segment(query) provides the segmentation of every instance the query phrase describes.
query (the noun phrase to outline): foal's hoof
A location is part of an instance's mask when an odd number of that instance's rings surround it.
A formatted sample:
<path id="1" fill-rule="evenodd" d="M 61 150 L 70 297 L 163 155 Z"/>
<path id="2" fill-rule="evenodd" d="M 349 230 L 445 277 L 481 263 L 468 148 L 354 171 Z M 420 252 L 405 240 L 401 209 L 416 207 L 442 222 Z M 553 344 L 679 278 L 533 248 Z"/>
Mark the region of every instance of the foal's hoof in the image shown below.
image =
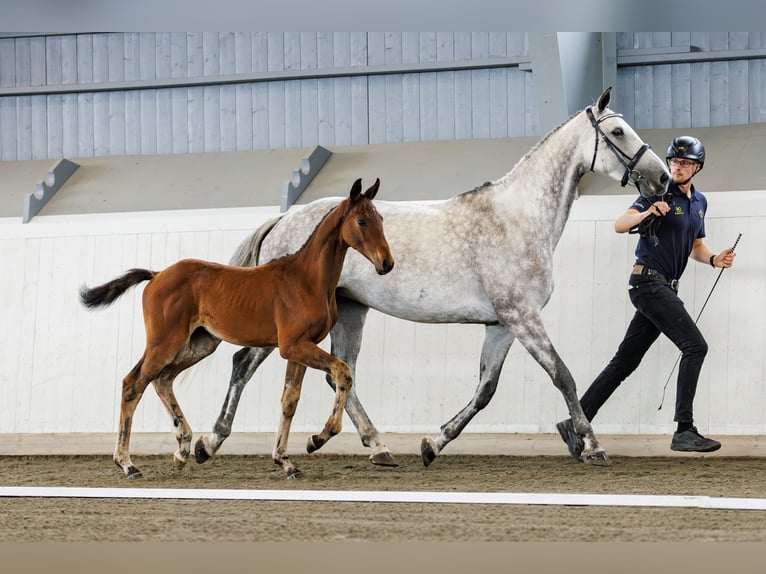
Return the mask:
<path id="1" fill-rule="evenodd" d="M 370 455 L 370 459 L 372 464 L 382 466 L 393 467 L 397 467 L 399 466 L 398 462 L 395 458 L 392 453 L 387 451 L 383 452 L 380 452 Z"/>
<path id="2" fill-rule="evenodd" d="M 308 438 L 306 448 L 308 453 L 310 454 L 314 452 L 323 446 L 326 442 L 318 435 L 313 435 Z"/>
<path id="3" fill-rule="evenodd" d="M 436 446 L 433 440 L 428 437 L 424 437 L 421 442 L 421 453 L 423 462 L 425 467 L 429 466 L 437 456 Z"/>
<path id="4" fill-rule="evenodd" d="M 611 466 L 611 462 L 605 451 L 596 451 L 588 453 L 583 453 L 582 458 L 582 462 L 595 466 L 599 466 L 606 467 Z"/>
<path id="5" fill-rule="evenodd" d="M 200 437 L 195 445 L 195 459 L 198 464 L 202 464 L 211 458 L 211 455 L 207 451 L 204 444 L 202 436 Z"/>
<path id="6" fill-rule="evenodd" d="M 299 479 L 302 475 L 301 471 L 297 469 L 293 471 L 288 473 L 287 475 L 287 479 L 290 480 L 294 480 Z"/>

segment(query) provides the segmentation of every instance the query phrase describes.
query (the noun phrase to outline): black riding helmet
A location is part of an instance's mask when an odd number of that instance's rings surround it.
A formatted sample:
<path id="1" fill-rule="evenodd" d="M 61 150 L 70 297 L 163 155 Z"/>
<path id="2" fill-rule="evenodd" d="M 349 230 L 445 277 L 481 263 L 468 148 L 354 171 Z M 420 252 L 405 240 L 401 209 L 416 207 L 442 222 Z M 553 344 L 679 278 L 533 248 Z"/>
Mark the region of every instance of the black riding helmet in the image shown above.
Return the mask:
<path id="1" fill-rule="evenodd" d="M 705 155 L 705 148 L 699 139 L 691 136 L 679 136 L 673 139 L 666 152 L 666 163 L 672 158 L 679 158 L 693 160 L 699 162 L 700 166 L 698 171 L 700 171 L 704 165 Z"/>

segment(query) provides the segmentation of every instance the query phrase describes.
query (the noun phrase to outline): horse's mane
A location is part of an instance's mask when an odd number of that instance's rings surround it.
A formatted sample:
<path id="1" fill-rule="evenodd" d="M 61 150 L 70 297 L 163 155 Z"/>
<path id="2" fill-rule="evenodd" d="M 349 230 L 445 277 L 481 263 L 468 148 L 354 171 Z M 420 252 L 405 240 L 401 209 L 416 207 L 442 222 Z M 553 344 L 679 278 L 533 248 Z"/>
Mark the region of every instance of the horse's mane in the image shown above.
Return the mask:
<path id="1" fill-rule="evenodd" d="M 513 173 L 516 168 L 536 152 L 538 148 L 567 124 L 584 110 L 580 110 L 571 115 L 548 133 L 530 148 L 503 177 L 496 181 L 499 181 L 508 177 Z M 468 191 L 457 194 L 460 196 L 475 193 L 491 187 L 497 182 L 488 181 Z"/>
<path id="2" fill-rule="evenodd" d="M 265 238 L 281 219 L 282 214 L 269 220 L 262 225 L 254 232 L 242 241 L 229 261 L 230 265 L 245 267 L 257 266 L 262 243 Z"/>
<path id="3" fill-rule="evenodd" d="M 517 166 L 525 161 L 529 157 L 535 153 L 539 147 L 540 147 L 549 139 L 573 119 L 580 114 L 584 110 L 580 110 L 571 115 L 548 133 L 541 139 L 526 153 L 519 159 L 507 175 L 513 172 Z"/>

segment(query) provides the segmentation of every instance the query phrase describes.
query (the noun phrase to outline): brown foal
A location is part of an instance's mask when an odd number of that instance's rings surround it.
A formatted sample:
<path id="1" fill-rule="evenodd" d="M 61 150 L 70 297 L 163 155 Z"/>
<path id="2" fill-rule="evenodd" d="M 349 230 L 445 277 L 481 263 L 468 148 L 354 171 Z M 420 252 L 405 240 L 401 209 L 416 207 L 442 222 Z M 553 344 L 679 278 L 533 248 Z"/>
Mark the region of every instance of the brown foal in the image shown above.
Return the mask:
<path id="1" fill-rule="evenodd" d="M 246 347 L 279 347 L 281 356 L 288 361 L 281 403 L 282 412 L 272 458 L 292 478 L 300 472 L 289 459 L 286 449 L 290 427 L 300 395 L 302 381 L 307 367 L 322 370 L 332 378 L 336 391 L 331 413 L 321 433 L 311 436 L 306 449 L 312 453 L 341 430 L 343 412 L 352 380 L 350 369 L 345 363 L 318 347 L 338 319 L 335 291 L 348 247 L 357 250 L 374 265 L 378 274 L 386 274 L 393 268 L 394 260 L 383 230 L 382 219 L 372 201 L 379 189 L 379 180 L 363 193 L 359 178 L 352 186 L 349 197 L 328 213 L 299 251 L 253 268 L 244 268 L 191 259 L 182 260 L 159 272 L 136 268 L 101 286 L 81 289 L 81 301 L 88 308 L 108 306 L 131 287 L 143 281 L 149 281 L 143 293 L 143 310 L 146 334 L 146 346 L 143 356 L 123 380 L 119 428 L 114 460 L 129 478 L 141 477 L 140 470 L 130 461 L 129 446 L 133 415 L 145 389 L 151 383 L 173 421 L 179 446 L 173 458 L 178 466 L 184 466 L 190 455 L 192 432 L 171 388 L 178 374 L 214 352 L 222 340 Z"/>

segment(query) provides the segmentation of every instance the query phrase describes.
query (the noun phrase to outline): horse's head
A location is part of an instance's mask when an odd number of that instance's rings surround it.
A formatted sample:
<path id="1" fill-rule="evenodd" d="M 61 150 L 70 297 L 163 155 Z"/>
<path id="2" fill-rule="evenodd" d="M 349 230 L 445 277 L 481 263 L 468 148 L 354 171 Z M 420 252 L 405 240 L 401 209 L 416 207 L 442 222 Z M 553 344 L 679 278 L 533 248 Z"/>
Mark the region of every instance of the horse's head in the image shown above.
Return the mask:
<path id="1" fill-rule="evenodd" d="M 350 191 L 347 209 L 342 227 L 342 236 L 344 241 L 370 261 L 380 276 L 392 271 L 394 264 L 394 259 L 383 229 L 383 219 L 375 207 L 372 200 L 376 196 L 380 183 L 379 179 L 362 194 L 361 179 L 356 179 Z"/>
<path id="2" fill-rule="evenodd" d="M 611 95 L 611 86 L 604 91 L 595 104 L 586 108 L 585 112 L 593 128 L 593 155 L 589 170 L 603 173 L 621 182 L 622 187 L 629 183 L 635 186 L 643 197 L 650 198 L 663 195 L 666 191 L 670 178 L 666 165 L 637 134 L 621 115 L 613 112 L 608 107 Z"/>

